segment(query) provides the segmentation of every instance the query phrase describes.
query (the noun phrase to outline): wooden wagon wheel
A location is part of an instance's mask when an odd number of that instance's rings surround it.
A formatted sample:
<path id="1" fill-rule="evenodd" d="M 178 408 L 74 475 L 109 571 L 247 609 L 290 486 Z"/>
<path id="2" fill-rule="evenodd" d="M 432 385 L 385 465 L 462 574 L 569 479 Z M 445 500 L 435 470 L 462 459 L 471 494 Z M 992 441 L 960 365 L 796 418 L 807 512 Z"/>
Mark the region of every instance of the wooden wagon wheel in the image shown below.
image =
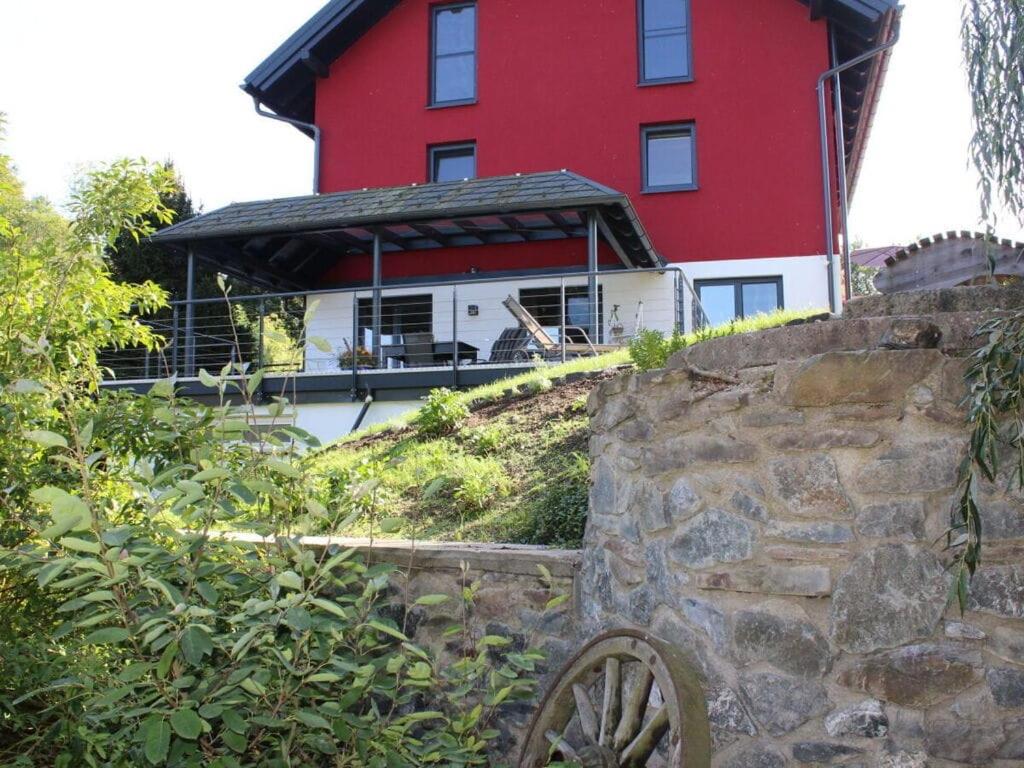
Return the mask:
<path id="1" fill-rule="evenodd" d="M 697 675 L 676 649 L 667 643 L 639 630 L 618 630 L 598 636 L 568 662 L 533 717 L 518 765 L 522 768 L 541 768 L 555 762 L 573 763 L 583 768 L 636 768 L 659 765 L 669 768 L 708 768 L 710 764 L 710 732 L 705 703 Z"/>

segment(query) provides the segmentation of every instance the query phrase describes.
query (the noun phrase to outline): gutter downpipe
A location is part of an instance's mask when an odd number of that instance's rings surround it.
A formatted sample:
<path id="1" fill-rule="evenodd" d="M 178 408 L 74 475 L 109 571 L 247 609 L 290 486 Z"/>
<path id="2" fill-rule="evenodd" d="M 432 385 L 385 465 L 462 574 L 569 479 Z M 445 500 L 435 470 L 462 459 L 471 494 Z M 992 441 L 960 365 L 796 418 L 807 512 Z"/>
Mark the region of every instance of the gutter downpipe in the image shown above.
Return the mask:
<path id="1" fill-rule="evenodd" d="M 892 48 L 900 39 L 900 24 L 897 16 L 890 39 L 884 43 L 844 63 L 834 66 L 819 76 L 817 86 L 821 158 L 822 162 L 825 227 L 830 309 L 832 313 L 838 313 L 840 306 L 839 275 L 835 265 L 834 228 L 829 157 L 829 149 L 825 84 L 829 79 L 834 78 L 834 92 L 839 93 L 839 74 Z M 848 234 L 844 229 L 843 264 L 849 282 L 849 253 Z M 840 148 L 837 163 L 840 167 L 840 183 L 845 184 L 845 159 L 842 155 L 846 148 Z M 847 219 L 846 189 L 842 189 L 840 193 L 841 214 L 844 227 Z M 838 129 L 841 132 L 841 103 L 836 110 Z"/>
<path id="2" fill-rule="evenodd" d="M 375 401 L 371 390 L 369 391 L 366 397 L 354 423 L 350 431 L 350 434 L 357 431 L 360 427 L 371 405 Z"/>
<path id="3" fill-rule="evenodd" d="M 314 144 L 313 194 L 320 194 L 320 166 L 321 144 L 321 131 L 319 126 L 276 114 L 263 108 L 261 100 L 258 96 L 252 95 L 256 113 L 262 117 L 286 123 L 294 127 L 312 132 Z"/>

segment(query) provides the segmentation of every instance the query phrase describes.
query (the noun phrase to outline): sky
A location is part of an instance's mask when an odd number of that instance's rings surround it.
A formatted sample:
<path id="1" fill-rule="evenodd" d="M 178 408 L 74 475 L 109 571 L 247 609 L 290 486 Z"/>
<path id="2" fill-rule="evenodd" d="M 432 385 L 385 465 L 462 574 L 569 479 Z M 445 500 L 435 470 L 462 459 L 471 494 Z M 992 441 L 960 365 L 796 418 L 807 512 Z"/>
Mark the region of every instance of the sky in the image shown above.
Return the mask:
<path id="1" fill-rule="evenodd" d="M 312 184 L 312 142 L 291 127 L 255 116 L 251 99 L 237 88 L 244 76 L 323 4 L 324 0 L 179 0 L 172 4 L 143 0 L 35 0 L 28 2 L 5 1 L 0 7 L 4 38 L 0 51 L 0 110 L 9 118 L 5 151 L 13 157 L 29 193 L 62 202 L 75 171 L 85 166 L 126 155 L 173 160 L 195 201 L 209 211 L 234 201 L 308 194 Z M 979 208 L 975 176 L 968 164 L 967 148 L 971 133 L 970 105 L 959 42 L 960 0 L 905 0 L 903 36 L 893 55 L 851 212 L 851 240 L 870 246 L 901 244 L 945 230 L 978 228 Z M 1024 228 L 1005 215 L 995 229 L 1004 236 L 1024 240 Z"/>

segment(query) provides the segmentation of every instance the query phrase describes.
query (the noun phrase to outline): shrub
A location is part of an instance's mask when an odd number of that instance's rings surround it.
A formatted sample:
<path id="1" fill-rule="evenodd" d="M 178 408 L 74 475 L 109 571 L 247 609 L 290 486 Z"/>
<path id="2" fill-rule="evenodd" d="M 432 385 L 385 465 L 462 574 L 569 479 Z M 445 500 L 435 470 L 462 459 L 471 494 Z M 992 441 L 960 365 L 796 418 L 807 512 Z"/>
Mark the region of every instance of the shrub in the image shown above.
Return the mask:
<path id="1" fill-rule="evenodd" d="M 578 548 L 582 544 L 588 508 L 590 463 L 587 456 L 577 452 L 568 457 L 567 465 L 540 488 L 536 499 L 532 505 L 530 520 L 525 536 L 528 542 L 567 548 Z"/>
<path id="2" fill-rule="evenodd" d="M 458 394 L 446 388 L 439 388 L 431 391 L 427 397 L 425 405 L 421 408 L 415 419 L 415 423 L 419 434 L 424 437 L 433 437 L 449 434 L 457 429 L 469 416 L 469 410 Z"/>
<path id="3" fill-rule="evenodd" d="M 465 474 L 458 480 L 458 484 L 453 497 L 471 511 L 477 513 L 485 511 L 489 505 L 498 499 L 507 497 L 511 488 L 510 481 L 500 465 L 486 467 L 491 471 L 478 471 Z"/>
<path id="4" fill-rule="evenodd" d="M 629 342 L 629 351 L 631 359 L 638 370 L 643 371 L 664 368 L 668 359 L 671 355 L 687 346 L 686 337 L 676 329 L 667 339 L 662 332 L 650 329 L 643 329 Z"/>
<path id="5" fill-rule="evenodd" d="M 498 451 L 511 437 L 500 424 L 493 423 L 464 431 L 463 436 L 464 441 L 475 454 L 482 456 L 490 455 Z"/>

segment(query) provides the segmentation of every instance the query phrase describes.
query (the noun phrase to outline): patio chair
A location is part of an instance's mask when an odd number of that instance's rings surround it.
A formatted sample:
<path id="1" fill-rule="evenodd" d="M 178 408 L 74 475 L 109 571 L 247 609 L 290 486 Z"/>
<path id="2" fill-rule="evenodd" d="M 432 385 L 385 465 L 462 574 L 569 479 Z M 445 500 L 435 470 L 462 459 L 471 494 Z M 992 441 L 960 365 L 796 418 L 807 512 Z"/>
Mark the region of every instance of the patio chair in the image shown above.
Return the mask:
<path id="1" fill-rule="evenodd" d="M 404 360 L 406 365 L 411 367 L 422 366 L 431 366 L 435 364 L 434 344 L 435 340 L 432 333 L 418 332 L 420 333 L 407 333 L 402 335 L 403 344 L 405 349 Z"/>
<path id="2" fill-rule="evenodd" d="M 531 357 L 529 346 L 530 334 L 523 328 L 519 326 L 504 329 L 492 345 L 490 356 L 488 360 L 489 363 L 501 363 L 524 362 L 529 361 Z"/>
<path id="3" fill-rule="evenodd" d="M 541 324 L 517 301 L 510 295 L 502 303 L 517 320 L 519 324 L 532 338 L 546 359 L 552 359 L 560 356 L 563 348 L 560 343 L 552 339 Z M 616 350 L 619 346 L 593 343 L 585 331 L 577 326 L 564 326 L 564 332 L 568 335 L 571 330 L 576 337 L 584 339 L 583 343 L 566 341 L 564 348 L 566 355 L 575 357 L 595 355 Z"/>

